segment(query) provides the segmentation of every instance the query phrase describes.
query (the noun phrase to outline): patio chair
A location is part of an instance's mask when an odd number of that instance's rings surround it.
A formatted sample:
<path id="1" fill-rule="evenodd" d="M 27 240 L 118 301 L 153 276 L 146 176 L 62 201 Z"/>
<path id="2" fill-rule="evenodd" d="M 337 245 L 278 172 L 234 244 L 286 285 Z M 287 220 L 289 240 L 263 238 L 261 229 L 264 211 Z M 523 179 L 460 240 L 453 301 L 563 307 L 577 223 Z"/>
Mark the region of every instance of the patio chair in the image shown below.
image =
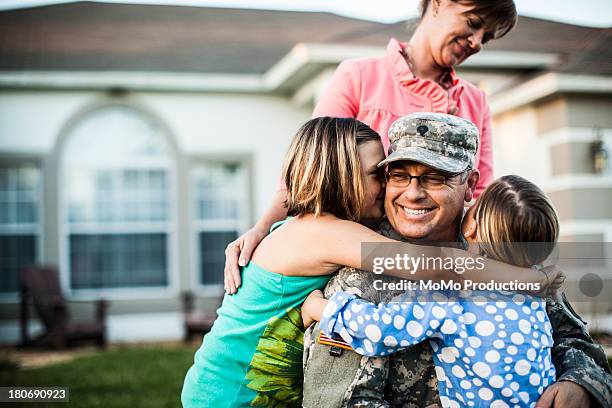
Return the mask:
<path id="1" fill-rule="evenodd" d="M 194 335 L 201 336 L 209 332 L 217 316 L 216 310 L 211 312 L 201 312 L 195 310 L 195 303 L 194 294 L 189 291 L 182 292 L 182 301 L 184 320 L 184 341 L 189 342 Z M 219 306 L 223 297 L 223 292 L 219 297 Z"/>
<path id="2" fill-rule="evenodd" d="M 21 347 L 37 347 L 59 349 L 64 349 L 78 341 L 94 340 L 101 349 L 106 346 L 106 324 L 105 326 L 107 302 L 103 300 L 95 301 L 95 319 L 83 321 L 71 321 L 68 312 L 67 303 L 62 295 L 59 282 L 59 273 L 55 267 L 49 266 L 34 265 L 20 270 L 20 293 L 21 297 L 20 310 Z M 33 339 L 29 339 L 28 326 L 30 303 L 32 303 L 35 311 L 43 326 L 45 332 Z"/>

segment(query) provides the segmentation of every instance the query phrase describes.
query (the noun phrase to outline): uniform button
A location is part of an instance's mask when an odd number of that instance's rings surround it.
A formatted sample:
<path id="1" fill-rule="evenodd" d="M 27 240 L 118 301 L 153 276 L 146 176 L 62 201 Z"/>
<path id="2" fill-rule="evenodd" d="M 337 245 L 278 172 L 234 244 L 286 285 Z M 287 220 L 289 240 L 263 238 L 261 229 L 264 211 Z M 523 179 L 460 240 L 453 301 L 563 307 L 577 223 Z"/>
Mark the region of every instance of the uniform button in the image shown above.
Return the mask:
<path id="1" fill-rule="evenodd" d="M 417 131 L 421 136 L 425 135 L 428 131 L 429 130 L 427 126 L 423 125 L 421 125 L 417 127 Z"/>

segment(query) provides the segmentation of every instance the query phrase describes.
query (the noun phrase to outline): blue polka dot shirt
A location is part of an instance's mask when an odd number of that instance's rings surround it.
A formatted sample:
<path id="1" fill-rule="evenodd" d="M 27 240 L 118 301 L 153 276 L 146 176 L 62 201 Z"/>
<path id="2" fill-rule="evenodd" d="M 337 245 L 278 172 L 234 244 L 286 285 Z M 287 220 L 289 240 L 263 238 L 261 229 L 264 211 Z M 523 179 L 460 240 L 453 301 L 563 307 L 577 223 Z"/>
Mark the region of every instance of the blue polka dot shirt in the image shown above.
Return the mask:
<path id="1" fill-rule="evenodd" d="M 339 334 L 357 353 L 368 356 L 385 356 L 428 339 L 432 348 L 441 402 L 444 407 L 533 407 L 545 388 L 555 380 L 555 370 L 551 360 L 552 328 L 545 310 L 545 302 L 541 299 L 518 293 L 482 292 L 455 292 L 455 296 L 442 293 L 430 293 L 426 296 L 411 297 L 407 294 L 390 303 L 372 304 L 345 292 L 337 292 L 332 296 L 324 310 L 320 326 L 326 335 Z"/>

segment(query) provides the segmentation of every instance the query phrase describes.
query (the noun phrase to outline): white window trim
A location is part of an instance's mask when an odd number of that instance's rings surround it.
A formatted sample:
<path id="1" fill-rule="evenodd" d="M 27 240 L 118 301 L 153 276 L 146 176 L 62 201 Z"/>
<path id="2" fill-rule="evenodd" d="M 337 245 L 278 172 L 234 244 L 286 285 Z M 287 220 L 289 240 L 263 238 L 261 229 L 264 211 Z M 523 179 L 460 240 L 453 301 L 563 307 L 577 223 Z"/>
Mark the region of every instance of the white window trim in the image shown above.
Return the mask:
<path id="1" fill-rule="evenodd" d="M 25 224 L 19 224 L 16 223 L 12 224 L 8 224 L 0 225 L 0 234 L 5 235 L 27 235 L 36 234 L 40 230 L 40 226 L 35 223 Z"/>
<path id="2" fill-rule="evenodd" d="M 74 232 L 69 228 L 68 213 L 68 203 L 67 190 L 58 182 L 58 221 L 60 287 L 70 300 L 87 301 L 94 301 L 101 298 L 108 300 L 161 299 L 175 298 L 179 291 L 178 241 L 178 185 L 177 152 L 173 151 L 169 142 L 170 135 L 165 132 L 161 137 L 165 138 L 168 146 L 168 158 L 164 166 L 168 176 L 168 219 L 162 223 L 166 226 L 164 230 L 167 234 L 166 244 L 167 256 L 167 269 L 166 274 L 168 281 L 167 286 L 150 287 L 71 289 L 70 284 L 71 272 L 69 254 L 70 249 L 69 240 L 69 235 Z M 58 161 L 57 180 L 64 180 L 64 172 L 66 168 L 64 161 L 64 149 L 62 149 Z M 152 115 L 136 106 L 128 105 L 120 105 L 136 111 L 157 121 Z M 136 165 L 132 163 L 125 166 L 117 166 L 117 168 L 126 169 L 151 168 L 144 165 Z M 159 167 L 159 159 L 153 159 L 149 162 L 155 167 Z M 118 104 L 99 106 L 96 110 L 111 106 Z M 137 232 L 131 224 L 129 232 Z M 78 227 L 88 227 L 82 223 Z M 96 229 L 96 233 L 100 233 L 100 229 Z M 91 113 L 96 111 L 90 111 L 84 117 Z M 145 164 L 149 164 L 148 160 Z"/>
<path id="3" fill-rule="evenodd" d="M 5 160 L 9 163 L 15 163 L 15 167 L 28 163 L 32 164 L 39 172 L 39 182 L 37 194 L 39 203 L 37 207 L 38 219 L 38 224 L 7 224 L 0 227 L 0 235 L 35 235 L 36 242 L 35 263 L 41 263 L 44 258 L 44 210 L 45 206 L 44 187 L 44 166 L 42 158 L 38 157 L 9 157 L 0 156 L 0 160 Z M 20 301 L 20 296 L 19 291 L 8 293 L 0 293 L 0 304 L 13 304 Z"/>
<path id="4" fill-rule="evenodd" d="M 199 249 L 199 233 L 206 231 L 237 231 L 239 236 L 249 229 L 250 189 L 252 173 L 248 161 L 230 160 L 221 160 L 217 158 L 200 158 L 197 161 L 193 160 L 189 169 L 189 203 L 191 247 L 190 255 L 190 287 L 198 296 L 216 298 L 220 296 L 224 289 L 223 284 L 211 284 L 205 285 L 201 283 L 200 272 L 201 255 Z M 197 215 L 198 210 L 197 201 L 197 184 L 198 176 L 204 171 L 198 167 L 208 165 L 220 164 L 234 164 L 239 165 L 244 173 L 244 185 L 241 190 L 245 193 L 239 203 L 239 210 L 240 216 L 238 220 L 226 219 L 198 220 Z M 232 157 L 232 154 L 220 154 L 221 157 Z"/>

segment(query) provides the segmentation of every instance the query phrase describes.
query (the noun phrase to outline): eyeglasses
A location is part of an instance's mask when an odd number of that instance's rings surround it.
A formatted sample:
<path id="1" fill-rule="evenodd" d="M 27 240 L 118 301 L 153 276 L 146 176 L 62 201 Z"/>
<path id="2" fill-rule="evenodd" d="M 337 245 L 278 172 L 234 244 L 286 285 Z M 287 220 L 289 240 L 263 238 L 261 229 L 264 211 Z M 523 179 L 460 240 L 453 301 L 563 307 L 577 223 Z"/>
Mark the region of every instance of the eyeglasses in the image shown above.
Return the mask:
<path id="1" fill-rule="evenodd" d="M 467 178 L 462 176 L 469 173 L 469 168 L 459 173 L 445 175 L 437 174 L 423 174 L 419 176 L 413 176 L 407 173 L 393 170 L 390 171 L 385 174 L 385 178 L 388 185 L 399 187 L 408 187 L 410 184 L 413 178 L 418 180 L 419 184 L 426 189 L 438 189 L 445 185 L 451 179 L 457 176 L 461 175 L 460 184 L 463 184 Z"/>

